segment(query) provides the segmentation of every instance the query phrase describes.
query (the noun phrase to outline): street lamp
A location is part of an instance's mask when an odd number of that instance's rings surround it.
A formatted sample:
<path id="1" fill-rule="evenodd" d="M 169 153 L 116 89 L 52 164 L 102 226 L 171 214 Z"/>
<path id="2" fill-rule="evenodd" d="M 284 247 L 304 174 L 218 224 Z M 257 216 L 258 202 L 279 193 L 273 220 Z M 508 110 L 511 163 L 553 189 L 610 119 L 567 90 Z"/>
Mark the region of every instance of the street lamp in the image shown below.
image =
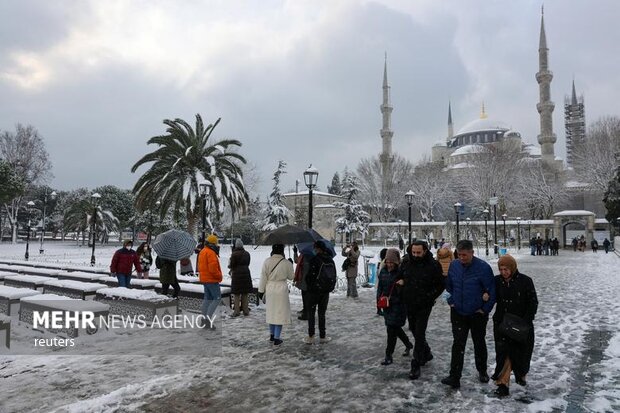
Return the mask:
<path id="1" fill-rule="evenodd" d="M 506 222 L 507 214 L 503 213 L 505 214 L 502 214 L 503 225 L 504 239 L 504 247 L 507 248 L 506 228 Z"/>
<path id="2" fill-rule="evenodd" d="M 521 244 L 520 227 L 520 223 L 521 217 L 517 217 L 516 219 L 517 223 L 517 238 L 518 250 L 522 249 L 521 248 Z"/>
<path id="3" fill-rule="evenodd" d="M 409 190 L 405 195 L 406 200 L 408 207 L 408 230 L 409 234 L 408 239 L 408 245 L 407 247 L 408 249 L 412 242 L 412 229 L 411 225 L 412 219 L 412 205 L 414 200 L 415 194 L 416 193 L 411 190 Z"/>
<path id="4" fill-rule="evenodd" d="M 41 236 L 39 253 L 42 254 L 44 253 L 44 248 L 45 226 L 46 216 L 47 196 L 48 196 L 47 192 L 47 188 L 46 187 L 45 192 L 43 206 L 42 228 Z M 56 198 L 57 194 L 54 190 L 50 195 L 51 199 L 53 200 Z"/>
<path id="5" fill-rule="evenodd" d="M 206 243 L 206 233 L 207 201 L 208 188 L 211 184 L 208 182 L 203 182 L 199 184 L 199 194 L 202 199 L 202 224 L 201 237 L 202 243 Z"/>
<path id="6" fill-rule="evenodd" d="M 528 238 L 530 241 L 530 243 L 532 238 L 531 235 L 531 225 L 532 221 L 530 220 L 528 220 Z"/>
<path id="7" fill-rule="evenodd" d="M 454 205 L 455 214 L 456 218 L 456 241 L 457 245 L 460 239 L 459 219 L 460 211 L 460 207 L 463 205 L 458 202 L 457 201 Z"/>
<path id="8" fill-rule="evenodd" d="M 470 239 L 471 237 L 470 223 L 471 221 L 470 217 L 467 217 L 466 220 L 467 229 L 466 234 L 466 239 Z"/>
<path id="9" fill-rule="evenodd" d="M 310 166 L 304 171 L 303 175 L 305 184 L 309 191 L 309 198 L 308 196 L 309 201 L 308 224 L 308 228 L 311 229 L 312 227 L 313 206 L 312 205 L 313 200 L 312 197 L 313 189 L 316 188 L 319 174 L 318 170 L 310 164 Z"/>
<path id="10" fill-rule="evenodd" d="M 92 235 L 92 245 L 91 262 L 91 266 L 95 266 L 96 259 L 95 259 L 96 229 L 97 208 L 101 195 L 98 193 L 93 193 L 91 196 L 93 206 L 93 210 Z"/>
<path id="11" fill-rule="evenodd" d="M 486 256 L 490 255 L 489 254 L 488 235 L 488 225 L 489 211 L 486 207 L 483 211 L 485 224 L 485 246 Z"/>
<path id="12" fill-rule="evenodd" d="M 31 228 L 31 211 L 32 209 L 35 205 L 33 201 L 29 201 L 27 204 L 28 217 L 27 226 L 26 250 L 25 253 L 25 260 L 28 261 L 29 257 L 29 243 Z"/>

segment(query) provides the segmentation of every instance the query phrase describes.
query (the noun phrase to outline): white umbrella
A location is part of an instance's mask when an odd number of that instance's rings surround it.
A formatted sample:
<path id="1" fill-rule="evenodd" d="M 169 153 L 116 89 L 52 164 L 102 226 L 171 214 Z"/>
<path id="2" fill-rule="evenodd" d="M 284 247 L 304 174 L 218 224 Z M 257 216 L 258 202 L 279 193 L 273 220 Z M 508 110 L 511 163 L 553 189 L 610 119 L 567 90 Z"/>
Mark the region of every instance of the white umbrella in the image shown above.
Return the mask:
<path id="1" fill-rule="evenodd" d="M 197 243 L 191 234 L 180 230 L 172 229 L 158 235 L 152 244 L 153 248 L 159 257 L 175 261 L 191 256 L 194 252 Z"/>

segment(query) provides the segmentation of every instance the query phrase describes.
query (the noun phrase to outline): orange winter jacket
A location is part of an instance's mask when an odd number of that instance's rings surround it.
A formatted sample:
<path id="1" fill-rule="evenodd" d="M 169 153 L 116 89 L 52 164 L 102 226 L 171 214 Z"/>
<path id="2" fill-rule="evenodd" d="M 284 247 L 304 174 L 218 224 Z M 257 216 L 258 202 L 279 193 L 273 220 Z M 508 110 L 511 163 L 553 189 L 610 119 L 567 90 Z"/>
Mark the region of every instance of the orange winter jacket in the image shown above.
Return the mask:
<path id="1" fill-rule="evenodd" d="M 198 258 L 198 265 L 199 279 L 200 283 L 220 283 L 222 280 L 222 273 L 218 256 L 215 251 L 208 246 L 205 246 L 200 252 Z"/>

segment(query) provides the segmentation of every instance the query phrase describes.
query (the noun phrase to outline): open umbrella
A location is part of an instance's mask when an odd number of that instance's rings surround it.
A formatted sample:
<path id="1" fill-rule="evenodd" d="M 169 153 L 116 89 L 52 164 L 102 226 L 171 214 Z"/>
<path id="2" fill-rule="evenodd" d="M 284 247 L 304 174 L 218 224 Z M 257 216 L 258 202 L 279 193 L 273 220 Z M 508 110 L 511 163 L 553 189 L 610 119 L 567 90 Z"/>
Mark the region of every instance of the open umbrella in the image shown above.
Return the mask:
<path id="1" fill-rule="evenodd" d="M 315 242 L 319 240 L 323 241 L 328 250 L 332 258 L 337 255 L 334 247 L 331 242 L 326 239 L 316 231 L 313 229 L 307 230 L 312 236 Z M 304 242 L 296 244 L 300 253 L 307 255 L 314 255 L 314 242 Z"/>
<path id="2" fill-rule="evenodd" d="M 175 261 L 188 257 L 192 255 L 197 244 L 192 235 L 184 231 L 172 229 L 158 235 L 151 245 L 159 257 Z"/>
<path id="3" fill-rule="evenodd" d="M 283 244 L 287 245 L 305 242 L 313 242 L 314 238 L 311 233 L 303 228 L 291 225 L 285 225 L 266 234 L 261 240 L 260 244 L 264 245 Z"/>

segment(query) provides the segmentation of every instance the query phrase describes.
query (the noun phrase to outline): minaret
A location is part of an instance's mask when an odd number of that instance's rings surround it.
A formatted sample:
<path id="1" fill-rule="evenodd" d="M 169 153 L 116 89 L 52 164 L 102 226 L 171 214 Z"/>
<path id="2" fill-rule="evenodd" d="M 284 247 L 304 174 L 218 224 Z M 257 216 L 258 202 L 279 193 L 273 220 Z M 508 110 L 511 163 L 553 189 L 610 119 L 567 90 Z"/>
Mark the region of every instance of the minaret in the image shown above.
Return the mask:
<path id="1" fill-rule="evenodd" d="M 566 148 L 567 155 L 566 160 L 568 167 L 574 167 L 574 161 L 573 154 L 574 150 L 585 138 L 585 113 L 583 96 L 577 97 L 574 79 L 572 85 L 572 93 L 571 97 L 565 96 L 564 106 L 565 122 Z"/>
<path id="2" fill-rule="evenodd" d="M 453 123 L 452 119 L 451 108 L 451 103 L 449 100 L 448 117 L 448 132 L 447 141 L 449 145 L 454 135 Z"/>
<path id="3" fill-rule="evenodd" d="M 554 144 L 557 140 L 556 136 L 553 132 L 552 113 L 555 105 L 550 98 L 550 84 L 553 77 L 552 73 L 548 68 L 548 52 L 544 24 L 544 9 L 541 9 L 541 24 L 539 46 L 539 70 L 536 74 L 536 79 L 539 85 L 539 102 L 537 105 L 537 109 L 540 115 L 540 133 L 538 136 L 538 141 L 541 146 L 542 157 L 543 161 L 552 163 L 555 161 L 554 148 Z"/>
<path id="4" fill-rule="evenodd" d="M 387 179 L 388 174 L 386 173 L 389 169 L 392 158 L 392 142 L 393 132 L 391 129 L 391 115 L 393 108 L 390 102 L 390 86 L 388 85 L 387 74 L 387 54 L 386 52 L 384 65 L 383 88 L 383 102 L 380 108 L 382 115 L 382 129 L 379 131 L 382 139 L 382 152 L 380 156 L 383 172 L 383 176 Z"/>

